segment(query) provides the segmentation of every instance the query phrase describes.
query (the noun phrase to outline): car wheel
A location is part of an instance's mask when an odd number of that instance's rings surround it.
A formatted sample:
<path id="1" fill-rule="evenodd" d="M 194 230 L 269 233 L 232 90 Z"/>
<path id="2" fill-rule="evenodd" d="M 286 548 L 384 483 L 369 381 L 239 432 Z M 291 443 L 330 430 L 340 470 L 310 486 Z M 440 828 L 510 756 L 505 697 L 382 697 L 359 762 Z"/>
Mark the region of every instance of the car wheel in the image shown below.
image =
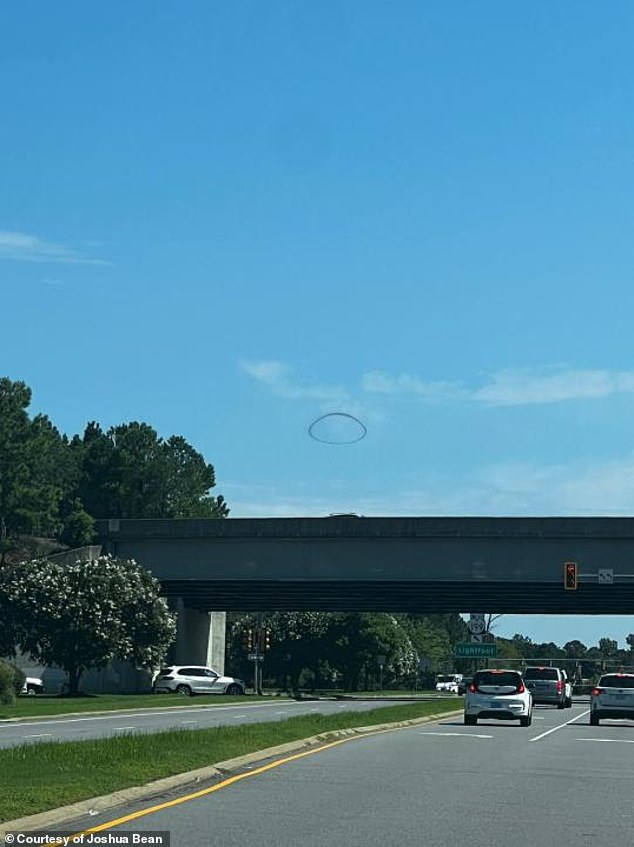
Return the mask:
<path id="1" fill-rule="evenodd" d="M 464 724 L 467 725 L 472 726 L 477 725 L 477 717 L 472 715 L 466 715 L 465 713 L 464 718 Z"/>
<path id="2" fill-rule="evenodd" d="M 598 726 L 599 724 L 599 719 L 597 715 L 591 712 L 590 717 L 590 721 L 589 721 L 591 726 Z"/>
<path id="3" fill-rule="evenodd" d="M 241 695 L 244 693 L 242 688 L 238 684 L 233 683 L 228 686 L 225 692 L 228 695 L 232 696 Z"/>
<path id="4" fill-rule="evenodd" d="M 176 687 L 176 693 L 187 696 L 192 696 L 192 689 L 187 685 L 181 684 Z"/>
<path id="5" fill-rule="evenodd" d="M 528 713 L 530 714 L 526 716 L 521 716 L 519 720 L 521 728 L 522 727 L 530 727 L 532 723 L 532 713 Z"/>
<path id="6" fill-rule="evenodd" d="M 32 696 L 37 694 L 37 689 L 32 686 L 28 686 L 27 689 L 27 695 L 28 695 Z"/>

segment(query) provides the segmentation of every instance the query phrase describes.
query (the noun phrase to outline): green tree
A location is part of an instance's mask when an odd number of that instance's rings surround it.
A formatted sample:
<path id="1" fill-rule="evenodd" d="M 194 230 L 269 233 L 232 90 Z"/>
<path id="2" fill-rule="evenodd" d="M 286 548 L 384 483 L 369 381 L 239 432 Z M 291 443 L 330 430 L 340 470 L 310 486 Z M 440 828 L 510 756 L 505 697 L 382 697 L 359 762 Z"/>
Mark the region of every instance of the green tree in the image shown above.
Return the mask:
<path id="1" fill-rule="evenodd" d="M 60 542 L 72 548 L 80 547 L 91 544 L 95 535 L 95 521 L 83 507 L 81 500 L 75 497 L 72 501 L 63 503 L 61 511 L 62 527 L 60 534 Z"/>
<path id="2" fill-rule="evenodd" d="M 58 665 L 68 673 L 70 695 L 77 695 L 82 672 L 90 668 L 102 668 L 114 658 L 133 662 L 140 667 L 152 668 L 158 665 L 175 637 L 176 623 L 159 591 L 160 586 L 150 573 L 133 562 L 103 556 L 93 561 L 79 561 L 72 565 L 59 565 L 42 559 L 3 568 L 0 574 L 0 609 L 8 607 L 11 613 L 2 638 L 12 654 L 18 648 L 43 665 Z"/>
<path id="3" fill-rule="evenodd" d="M 505 661 L 513 660 L 513 667 L 519 667 L 519 664 L 518 660 L 522 658 L 519 647 L 513 639 L 498 638 L 495 639 L 498 664 L 503 665 Z"/>
<path id="4" fill-rule="evenodd" d="M 442 616 L 428 615 L 409 615 L 405 627 L 417 656 L 429 660 L 429 673 L 435 673 L 452 670 L 454 662 L 453 656 L 455 644 L 443 624 Z M 466 636 L 460 636 L 461 640 Z"/>
<path id="5" fill-rule="evenodd" d="M 572 640 L 563 645 L 563 649 L 566 654 L 566 657 L 571 659 L 578 658 L 582 658 L 586 655 L 588 647 L 579 640 Z"/>
<path id="6" fill-rule="evenodd" d="M 401 625 L 395 616 L 383 613 L 349 613 L 347 614 L 334 614 L 328 634 L 329 646 L 334 666 L 342 671 L 347 691 L 357 691 L 362 681 L 367 686 L 378 673 L 377 656 L 382 655 L 386 657 L 386 671 L 392 680 L 413 674 L 416 669 L 417 655 L 409 635 Z"/>
<path id="7" fill-rule="evenodd" d="M 6 544 L 8 538 L 21 530 L 24 522 L 25 501 L 31 500 L 30 484 L 32 475 L 26 453 L 26 448 L 30 433 L 30 423 L 27 410 L 31 401 L 31 391 L 24 382 L 13 382 L 7 378 L 1 378 L 0 383 L 0 541 Z"/>
<path id="8" fill-rule="evenodd" d="M 73 439 L 72 447 L 81 457 L 82 476 L 76 492 L 87 512 L 95 518 L 119 517 L 124 518 L 144 518 L 225 517 L 229 511 L 223 496 L 214 497 L 209 493 L 216 483 L 214 467 L 181 436 L 172 436 L 165 442 L 150 425 L 144 423 L 134 422 L 117 426 L 104 433 L 98 423 L 92 422 L 87 427 L 82 441 Z"/>
<path id="9" fill-rule="evenodd" d="M 56 536 L 60 530 L 60 503 L 77 481 L 77 472 L 68 442 L 44 415 L 38 415 L 31 420 L 27 411 L 31 401 L 31 391 L 24 382 L 15 382 L 3 377 L 0 381 L 0 561 L 4 561 L 8 551 L 16 545 L 11 540 L 20 534 Z"/>

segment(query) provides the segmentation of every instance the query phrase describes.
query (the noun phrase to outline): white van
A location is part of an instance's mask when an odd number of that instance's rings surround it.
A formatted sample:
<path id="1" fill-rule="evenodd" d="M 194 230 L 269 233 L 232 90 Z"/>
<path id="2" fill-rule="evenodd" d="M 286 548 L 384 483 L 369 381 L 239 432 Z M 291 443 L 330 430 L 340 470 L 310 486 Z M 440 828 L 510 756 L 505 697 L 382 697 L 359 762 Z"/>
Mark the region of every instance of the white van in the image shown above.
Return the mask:
<path id="1" fill-rule="evenodd" d="M 436 676 L 436 692 L 444 692 L 458 694 L 459 685 L 462 680 L 462 674 L 446 674 Z"/>

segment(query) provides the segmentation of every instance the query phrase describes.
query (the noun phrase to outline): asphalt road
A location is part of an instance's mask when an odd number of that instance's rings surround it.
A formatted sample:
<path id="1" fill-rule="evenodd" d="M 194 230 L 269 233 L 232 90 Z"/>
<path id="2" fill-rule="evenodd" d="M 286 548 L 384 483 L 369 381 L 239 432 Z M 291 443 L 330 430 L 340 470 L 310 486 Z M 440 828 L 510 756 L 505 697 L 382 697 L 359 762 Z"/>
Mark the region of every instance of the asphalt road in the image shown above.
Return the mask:
<path id="1" fill-rule="evenodd" d="M 343 702 L 319 700 L 273 702 L 269 704 L 248 704 L 248 697 L 243 704 L 224 706 L 169 708 L 137 710 L 109 715 L 80 715 L 44 719 L 0 722 L 0 748 L 15 746 L 25 743 L 84 740 L 111 736 L 127 733 L 152 733 L 168 729 L 199 729 L 208 727 L 280 720 L 297 715 L 316 713 L 333 714 L 343 710 L 352 711 L 363 711 L 387 705 L 395 705 L 399 701 L 347 701 Z M 461 708 L 462 700 L 456 697 L 456 708 Z"/>
<path id="2" fill-rule="evenodd" d="M 208 795 L 153 812 L 107 831 L 171 831 L 171 847 L 202 847 L 211 844 L 236 847 L 257 843 L 258 847 L 318 847 L 329 844 L 344 844 L 348 847 L 377 847 L 388 844 L 436 847 L 465 843 L 472 847 L 504 847 L 527 844 L 552 844 L 561 847 L 606 847 L 634 844 L 634 723 L 613 721 L 590 728 L 586 704 L 564 711 L 537 706 L 531 728 L 485 720 L 466 728 L 458 718 L 448 718 L 436 723 L 356 739 L 233 782 Z M 135 805 L 117 807 L 112 813 L 73 822 L 71 833 L 179 798 L 178 792 Z"/>

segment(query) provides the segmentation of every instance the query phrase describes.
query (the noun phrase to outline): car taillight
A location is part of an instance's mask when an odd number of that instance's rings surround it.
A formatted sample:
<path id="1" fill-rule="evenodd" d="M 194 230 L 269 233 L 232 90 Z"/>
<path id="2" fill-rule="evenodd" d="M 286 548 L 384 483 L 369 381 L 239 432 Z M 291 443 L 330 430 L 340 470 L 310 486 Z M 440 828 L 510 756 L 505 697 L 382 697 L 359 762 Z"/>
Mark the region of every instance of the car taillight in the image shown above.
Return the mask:
<path id="1" fill-rule="evenodd" d="M 598 687 L 596 687 L 592 689 L 591 694 L 593 696 L 597 696 L 603 693 L 603 689 Z"/>
<path id="2" fill-rule="evenodd" d="M 472 693 L 476 693 L 477 689 L 475 683 L 471 683 L 469 686 L 469 691 Z"/>
<path id="3" fill-rule="evenodd" d="M 560 693 L 562 692 L 563 688 L 563 683 L 560 679 L 558 682 L 557 680 L 557 692 Z"/>
<path id="4" fill-rule="evenodd" d="M 517 693 L 520 694 L 524 693 L 526 690 L 524 683 L 520 683 L 517 689 Z"/>

